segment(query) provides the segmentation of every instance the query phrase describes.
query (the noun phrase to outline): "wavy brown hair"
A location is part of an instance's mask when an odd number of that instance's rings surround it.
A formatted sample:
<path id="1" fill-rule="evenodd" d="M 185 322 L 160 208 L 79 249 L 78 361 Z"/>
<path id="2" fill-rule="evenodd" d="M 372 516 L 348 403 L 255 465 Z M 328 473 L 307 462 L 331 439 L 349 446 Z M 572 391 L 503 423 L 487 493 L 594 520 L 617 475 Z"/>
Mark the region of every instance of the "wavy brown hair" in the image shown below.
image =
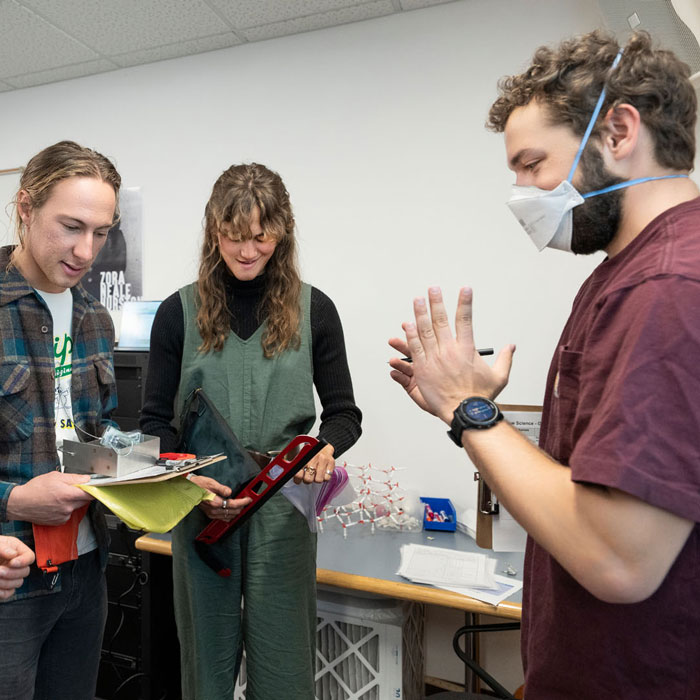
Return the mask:
<path id="1" fill-rule="evenodd" d="M 223 225 L 243 240 L 251 238 L 250 221 L 253 208 L 257 206 L 260 212 L 260 224 L 265 234 L 276 241 L 276 247 L 265 268 L 266 286 L 260 314 L 268 323 L 261 342 L 265 358 L 269 358 L 289 348 L 298 348 L 300 343 L 300 306 L 301 282 L 298 266 L 295 233 L 295 222 L 288 192 L 280 176 L 263 165 L 253 163 L 231 166 L 217 179 L 205 209 L 205 228 L 197 286 L 198 296 L 197 326 L 202 337 L 201 352 L 221 351 L 230 332 L 230 313 L 226 301 L 225 279 L 230 273 L 219 251 L 218 235 Z"/>
<path id="2" fill-rule="evenodd" d="M 692 170 L 694 164 L 697 97 L 689 78 L 691 69 L 670 51 L 654 48 L 649 34 L 641 31 L 633 34 L 626 45 L 620 63 L 613 71 L 611 67 L 619 49 L 617 39 L 601 31 L 595 31 L 563 42 L 554 49 L 544 46 L 536 50 L 529 68 L 522 74 L 504 77 L 499 83 L 500 96 L 491 107 L 486 127 L 502 133 L 513 110 L 535 99 L 545 105 L 552 124 L 569 126 L 576 135 L 583 135 L 602 89 L 606 87 L 606 96 L 598 121 L 592 132 L 592 138 L 599 137 L 602 121 L 609 109 L 624 103 L 634 106 L 638 111 L 654 142 L 654 155 L 658 165 L 677 170 Z"/>

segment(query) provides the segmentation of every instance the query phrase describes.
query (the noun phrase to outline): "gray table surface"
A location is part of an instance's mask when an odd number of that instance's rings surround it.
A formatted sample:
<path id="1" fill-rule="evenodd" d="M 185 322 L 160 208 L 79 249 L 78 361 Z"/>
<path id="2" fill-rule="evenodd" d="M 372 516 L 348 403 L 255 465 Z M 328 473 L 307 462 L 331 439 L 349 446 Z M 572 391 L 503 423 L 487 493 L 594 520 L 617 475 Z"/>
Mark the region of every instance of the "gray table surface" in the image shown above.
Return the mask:
<path id="1" fill-rule="evenodd" d="M 398 583 L 411 584 L 409 580 L 396 574 L 400 563 L 400 548 L 402 544 L 414 543 L 431 547 L 452 549 L 456 551 L 484 553 L 497 559 L 496 574 L 503 574 L 509 564 L 517 572 L 515 578 L 522 580 L 524 554 L 520 552 L 514 553 L 493 552 L 479 548 L 473 538 L 459 531 L 452 532 L 432 530 L 424 530 L 417 532 L 401 532 L 376 528 L 373 535 L 369 526 L 357 525 L 347 530 L 347 537 L 343 537 L 342 528 L 336 523 L 328 523 L 318 535 L 317 568 Z M 522 601 L 522 590 L 505 600 L 519 605 Z M 151 533 L 148 537 L 169 542 L 170 533 L 160 535 Z"/>
<path id="2" fill-rule="evenodd" d="M 522 580 L 524 552 L 512 553 L 494 552 L 479 548 L 473 538 L 459 531 L 452 532 L 432 530 L 424 530 L 417 532 L 404 532 L 376 529 L 373 535 L 369 526 L 357 525 L 348 529 L 345 539 L 338 523 L 329 523 L 318 535 L 317 567 L 345 573 L 404 583 L 412 583 L 396 573 L 400 563 L 400 547 L 404 544 L 417 544 L 458 551 L 483 553 L 497 559 L 496 573 L 504 575 L 508 564 L 517 572 L 515 578 Z M 522 603 L 522 590 L 505 600 L 515 603 Z"/>

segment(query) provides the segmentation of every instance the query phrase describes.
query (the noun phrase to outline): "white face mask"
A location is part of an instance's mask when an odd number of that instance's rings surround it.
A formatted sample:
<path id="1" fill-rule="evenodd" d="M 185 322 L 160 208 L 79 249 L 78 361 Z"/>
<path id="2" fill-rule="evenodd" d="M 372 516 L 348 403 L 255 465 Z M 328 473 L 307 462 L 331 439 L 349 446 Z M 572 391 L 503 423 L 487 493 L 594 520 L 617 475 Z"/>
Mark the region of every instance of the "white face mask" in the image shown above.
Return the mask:
<path id="1" fill-rule="evenodd" d="M 512 194 L 507 204 L 540 252 L 546 247 L 572 252 L 573 222 L 573 208 L 585 202 L 588 198 L 645 182 L 664 179 L 688 178 L 688 175 L 667 175 L 634 179 L 581 195 L 569 180 L 562 181 L 554 190 L 546 190 L 532 186 L 528 187 L 512 185 Z"/>
<path id="2" fill-rule="evenodd" d="M 586 201 L 569 181 L 562 181 L 554 190 L 546 190 L 532 186 L 526 187 L 514 185 L 507 204 L 540 252 L 547 247 L 571 252 L 573 221 L 572 209 Z"/>

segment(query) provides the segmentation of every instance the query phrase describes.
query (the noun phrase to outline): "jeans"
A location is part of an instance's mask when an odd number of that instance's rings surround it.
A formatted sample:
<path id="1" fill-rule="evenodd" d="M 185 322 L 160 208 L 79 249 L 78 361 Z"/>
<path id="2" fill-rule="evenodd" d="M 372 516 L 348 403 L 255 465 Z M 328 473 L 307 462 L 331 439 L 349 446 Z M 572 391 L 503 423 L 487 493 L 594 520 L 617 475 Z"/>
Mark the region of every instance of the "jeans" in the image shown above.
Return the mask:
<path id="1" fill-rule="evenodd" d="M 99 561 L 99 550 L 94 550 L 60 566 L 60 591 L 0 604 L 0 700 L 94 700 L 107 607 L 106 580 Z"/>

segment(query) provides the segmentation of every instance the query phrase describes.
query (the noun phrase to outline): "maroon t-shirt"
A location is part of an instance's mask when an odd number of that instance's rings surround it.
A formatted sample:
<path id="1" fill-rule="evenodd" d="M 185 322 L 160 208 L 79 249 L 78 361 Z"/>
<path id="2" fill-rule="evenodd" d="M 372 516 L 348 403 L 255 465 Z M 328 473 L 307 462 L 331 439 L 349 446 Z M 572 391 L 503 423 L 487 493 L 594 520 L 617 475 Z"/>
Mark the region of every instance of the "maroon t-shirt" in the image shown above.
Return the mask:
<path id="1" fill-rule="evenodd" d="M 529 538 L 526 555 L 523 607 L 523 650 L 527 700 L 700 700 L 700 359 L 700 198 L 670 209 L 655 219 L 622 252 L 598 266 L 579 291 L 551 364 L 547 381 L 540 445 L 551 457 L 571 468 L 572 480 L 615 488 L 697 523 L 659 589 L 646 601 L 628 605 L 604 603 L 583 589 L 546 551 Z"/>

